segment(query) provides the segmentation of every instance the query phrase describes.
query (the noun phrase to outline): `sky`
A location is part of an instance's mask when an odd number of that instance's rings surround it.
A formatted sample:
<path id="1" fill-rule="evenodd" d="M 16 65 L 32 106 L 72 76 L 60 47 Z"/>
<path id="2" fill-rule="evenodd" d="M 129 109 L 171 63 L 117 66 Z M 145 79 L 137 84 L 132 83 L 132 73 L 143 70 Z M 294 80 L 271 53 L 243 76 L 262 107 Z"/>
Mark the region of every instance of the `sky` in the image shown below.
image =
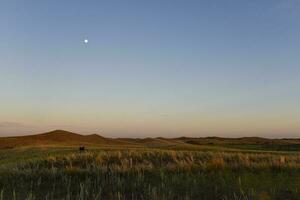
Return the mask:
<path id="1" fill-rule="evenodd" d="M 85 134 L 96 133 L 109 137 L 166 137 L 189 136 L 196 137 L 215 136 L 232 137 L 257 136 L 274 138 L 279 137 L 300 137 L 300 0 L 202 0 L 150 0 L 113 0 L 109 1 L 49 0 L 40 1 L 36 0 L 19 1 L 15 0 L 1 0 L 0 5 L 0 136 L 32 134 L 57 129 L 63 129 Z"/>

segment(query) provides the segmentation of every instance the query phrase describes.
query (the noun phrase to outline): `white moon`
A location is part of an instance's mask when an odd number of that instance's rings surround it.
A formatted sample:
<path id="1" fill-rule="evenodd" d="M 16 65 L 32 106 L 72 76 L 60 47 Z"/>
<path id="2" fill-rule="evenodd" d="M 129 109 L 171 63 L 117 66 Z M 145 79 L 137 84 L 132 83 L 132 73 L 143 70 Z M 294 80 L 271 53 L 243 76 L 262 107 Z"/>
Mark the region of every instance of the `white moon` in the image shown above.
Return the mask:
<path id="1" fill-rule="evenodd" d="M 88 39 L 84 39 L 84 43 L 87 44 L 88 43 Z"/>

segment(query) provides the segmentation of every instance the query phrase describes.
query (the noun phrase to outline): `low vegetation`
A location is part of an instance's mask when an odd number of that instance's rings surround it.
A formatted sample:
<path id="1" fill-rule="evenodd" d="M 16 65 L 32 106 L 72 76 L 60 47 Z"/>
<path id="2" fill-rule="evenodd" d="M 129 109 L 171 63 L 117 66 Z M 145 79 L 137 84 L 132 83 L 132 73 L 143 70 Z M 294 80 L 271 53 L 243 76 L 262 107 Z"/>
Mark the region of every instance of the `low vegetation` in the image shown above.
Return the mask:
<path id="1" fill-rule="evenodd" d="M 75 199 L 84 200 L 128 200 L 165 200 L 169 199 L 188 200 L 196 199 L 211 200 L 266 200 L 270 199 L 281 200 L 287 200 L 300 199 L 300 155 L 297 150 L 298 146 L 298 140 L 273 140 L 258 138 L 226 139 L 222 138 L 207 138 L 203 139 L 189 138 L 166 139 L 162 138 L 130 139 L 108 139 L 97 135 L 83 136 L 68 132 L 57 131 L 35 136 L 8 138 L 0 138 L 1 147 L 5 147 L 0 150 L 0 200 L 45 200 L 71 200 Z M 84 150 L 79 151 L 78 146 L 85 146 Z"/>
<path id="2" fill-rule="evenodd" d="M 0 184 L 0 199 L 133 199 L 243 199 L 299 199 L 300 193 L 300 155 L 288 153 L 218 152 L 184 151 L 145 149 L 126 149 L 122 150 L 114 149 L 91 149 L 81 153 L 76 149 L 59 149 L 45 150 L 41 152 L 37 149 L 22 150 L 22 155 L 36 153 L 35 158 L 9 162 L 2 165 Z M 14 155 L 12 150 L 10 155 L 6 155 L 6 159 Z"/>

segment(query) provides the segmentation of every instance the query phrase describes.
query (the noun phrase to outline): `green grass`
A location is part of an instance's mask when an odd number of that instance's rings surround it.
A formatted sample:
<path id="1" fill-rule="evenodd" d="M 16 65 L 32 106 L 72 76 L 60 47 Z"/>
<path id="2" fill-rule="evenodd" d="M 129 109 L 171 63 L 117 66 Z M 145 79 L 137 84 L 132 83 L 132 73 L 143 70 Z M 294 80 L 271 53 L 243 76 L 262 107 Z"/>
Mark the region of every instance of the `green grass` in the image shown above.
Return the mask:
<path id="1" fill-rule="evenodd" d="M 294 152 L 300 151 L 300 144 L 289 144 L 281 145 L 275 144 L 277 145 L 269 144 L 232 144 L 224 144 L 226 145 L 221 145 L 219 146 L 230 148 L 246 150 L 252 150 L 269 151 L 296 151 Z"/>
<path id="2" fill-rule="evenodd" d="M 236 200 L 241 199 L 245 200 L 290 199 L 300 199 L 300 156 L 296 153 L 283 152 L 247 151 L 226 151 L 222 149 L 210 151 L 188 150 L 170 150 L 139 148 L 135 149 L 121 148 L 97 148 L 82 152 L 72 148 L 29 149 L 13 149 L 0 151 L 0 200 L 13 199 L 83 199 L 179 199 Z"/>

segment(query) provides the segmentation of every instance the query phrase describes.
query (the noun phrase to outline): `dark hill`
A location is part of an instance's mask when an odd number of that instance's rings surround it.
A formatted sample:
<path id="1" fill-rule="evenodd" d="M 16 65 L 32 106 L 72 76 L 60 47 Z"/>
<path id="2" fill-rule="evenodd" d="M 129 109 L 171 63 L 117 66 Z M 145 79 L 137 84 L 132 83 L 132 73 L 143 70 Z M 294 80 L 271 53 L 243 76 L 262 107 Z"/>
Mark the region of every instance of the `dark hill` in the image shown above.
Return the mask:
<path id="1" fill-rule="evenodd" d="M 88 135 L 83 135 L 62 130 L 57 130 L 53 131 L 40 134 L 34 135 L 23 136 L 13 137 L 4 137 L 0 138 L 0 148 L 13 148 L 17 147 L 38 146 L 103 146 L 110 145 L 108 146 L 131 145 L 135 145 L 135 144 L 128 142 L 115 139 L 106 138 L 102 136 L 96 134 Z"/>
<path id="2" fill-rule="evenodd" d="M 89 146 L 102 147 L 109 146 L 148 147 L 158 148 L 163 147 L 170 147 L 199 148 L 213 145 L 215 146 L 226 147 L 230 146 L 235 148 L 250 145 L 256 145 L 265 146 L 272 149 L 277 145 L 280 149 L 284 146 L 290 146 L 293 148 L 300 148 L 300 139 L 272 139 L 256 137 L 229 138 L 213 137 L 196 138 L 190 137 L 168 138 L 159 137 L 157 138 L 120 138 L 116 139 L 103 137 L 97 134 L 84 135 L 62 130 L 55 130 L 49 132 L 33 135 L 13 137 L 0 137 L 0 148 L 33 147 L 58 146 L 62 147 L 73 146 Z"/>

